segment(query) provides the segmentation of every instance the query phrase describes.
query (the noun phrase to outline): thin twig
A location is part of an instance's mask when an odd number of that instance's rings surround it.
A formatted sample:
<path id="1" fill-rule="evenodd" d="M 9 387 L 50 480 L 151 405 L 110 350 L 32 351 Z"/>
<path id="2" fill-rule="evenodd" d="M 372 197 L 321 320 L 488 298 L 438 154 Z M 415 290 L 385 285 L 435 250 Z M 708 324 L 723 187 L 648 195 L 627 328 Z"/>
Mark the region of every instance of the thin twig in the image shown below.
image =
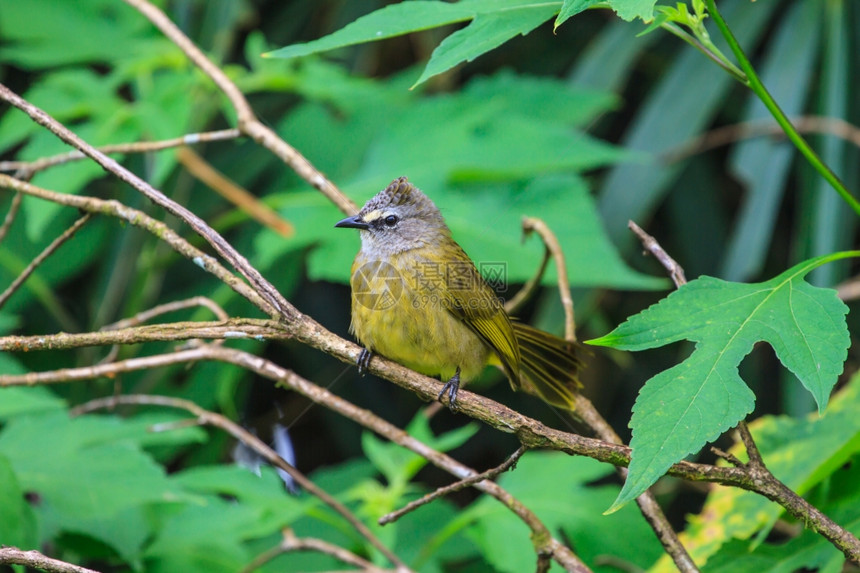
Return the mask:
<path id="1" fill-rule="evenodd" d="M 204 307 L 210 310 L 219 320 L 224 321 L 229 320 L 229 316 L 224 309 L 210 298 L 203 296 L 195 296 L 186 299 L 158 305 L 133 316 L 102 327 L 102 331 L 123 329 L 137 326 L 155 317 L 179 310 L 195 307 Z"/>
<path id="2" fill-rule="evenodd" d="M 0 337 L 0 351 L 5 352 L 73 349 L 78 348 L 98 346 L 139 344 L 148 342 L 181 341 L 198 339 L 217 340 L 285 340 L 293 337 L 286 331 L 279 328 L 277 323 L 271 320 L 251 319 L 231 319 L 226 321 L 210 322 L 180 322 L 129 327 L 79 333 L 61 333 L 50 335 L 10 336 Z M 29 376 L 39 374 L 31 372 L 20 376 Z M 40 379 L 39 382 L 48 382 L 54 380 Z"/>
<path id="3" fill-rule="evenodd" d="M 384 525 L 392 523 L 408 513 L 434 500 L 454 492 L 459 491 L 473 485 L 486 479 L 492 479 L 504 472 L 516 464 L 519 459 L 528 449 L 521 445 L 511 456 L 498 466 L 476 475 L 439 488 L 432 492 L 423 496 L 400 509 L 385 515 L 378 520 L 379 525 Z"/>
<path id="4" fill-rule="evenodd" d="M 144 153 L 207 142 L 235 139 L 241 136 L 241 132 L 236 128 L 222 130 L 189 134 L 179 137 L 165 140 L 146 142 L 138 142 L 104 145 L 96 149 L 105 154 L 119 154 Z M 24 174 L 31 175 L 51 167 L 87 158 L 79 149 L 39 159 L 31 162 L 19 161 L 0 161 L 0 171 L 19 171 Z M 16 178 L 25 178 L 20 174 L 16 174 Z"/>
<path id="5" fill-rule="evenodd" d="M 15 219 L 20 208 L 22 198 L 22 194 L 18 191 L 13 197 L 8 211 L 0 228 L 0 242 L 5 238 Z"/>
<path id="6" fill-rule="evenodd" d="M 9 565 L 22 565 L 31 568 L 37 569 L 51 573 L 97 573 L 96 571 L 52 558 L 46 556 L 35 550 L 24 551 L 14 547 L 4 546 L 0 546 L 0 564 Z"/>
<path id="7" fill-rule="evenodd" d="M 527 234 L 533 231 L 539 235 L 547 248 L 552 254 L 556 266 L 558 286 L 560 297 L 565 314 L 565 339 L 572 342 L 576 342 L 574 311 L 565 261 L 561 247 L 555 235 L 543 220 L 531 217 L 524 217 L 522 221 L 523 232 Z"/>
<path id="8" fill-rule="evenodd" d="M 82 226 L 88 222 L 91 217 L 91 213 L 86 213 L 78 219 L 30 262 L 27 266 L 0 296 L 0 308 L 2 308 L 8 300 L 44 261 L 56 251 L 59 247 L 73 236 Z"/>
<path id="9" fill-rule="evenodd" d="M 748 455 L 749 463 L 752 464 L 757 465 L 764 469 L 765 465 L 760 452 L 745 421 L 741 421 L 737 428 Z"/>
<path id="10" fill-rule="evenodd" d="M 721 449 L 711 445 L 710 450 L 717 456 L 725 460 L 731 464 L 736 467 L 744 467 L 745 464 L 740 460 L 733 454 L 725 451 Z"/>
<path id="11" fill-rule="evenodd" d="M 391 573 L 387 570 L 377 567 L 368 561 L 341 547 L 316 538 L 298 538 L 290 528 L 283 532 L 283 540 L 277 545 L 265 551 L 259 555 L 240 572 L 243 573 L 251 573 L 277 557 L 283 554 L 293 551 L 314 551 L 328 555 L 350 565 L 359 567 L 362 572 L 371 573 Z"/>
<path id="12" fill-rule="evenodd" d="M 667 254 L 654 237 L 646 233 L 634 221 L 628 220 L 628 226 L 640 239 L 647 252 L 652 254 L 663 266 L 667 271 L 670 277 L 677 288 L 687 282 L 683 269 L 674 259 Z"/>
<path id="13" fill-rule="evenodd" d="M 702 134 L 665 152 L 660 155 L 661 160 L 666 163 L 678 162 L 690 156 L 706 152 L 716 148 L 734 143 L 741 140 L 767 136 L 785 136 L 783 129 L 774 121 L 765 119 L 739 123 L 720 127 Z M 798 116 L 790 119 L 799 133 L 810 133 L 835 136 L 845 140 L 860 148 L 860 128 L 840 118 L 820 116 Z"/>
<path id="14" fill-rule="evenodd" d="M 99 330 L 104 331 L 118 330 L 135 327 L 157 316 L 183 309 L 202 306 L 208 309 L 223 322 L 229 321 L 229 315 L 216 303 L 210 298 L 203 296 L 195 296 L 190 298 L 156 306 L 141 312 L 132 317 L 128 318 L 104 326 Z M 120 345 L 116 344 L 111 347 L 109 353 L 98 363 L 102 364 L 112 362 L 118 357 L 120 350 Z M 220 344 L 226 339 L 214 340 L 213 344 Z"/>
<path id="15" fill-rule="evenodd" d="M 397 567 L 406 568 L 405 564 L 392 552 L 346 507 L 285 460 L 255 435 L 223 415 L 204 409 L 191 401 L 167 396 L 149 395 L 119 395 L 93 400 L 72 409 L 70 413 L 75 416 L 101 409 L 114 408 L 119 404 L 152 405 L 185 410 L 193 414 L 201 425 L 210 425 L 221 429 L 246 445 L 272 465 L 286 472 L 306 491 L 318 498 L 349 522 L 352 527 Z"/>
<path id="16" fill-rule="evenodd" d="M 860 277 L 855 277 L 841 283 L 835 287 L 837 291 L 837 295 L 841 300 L 846 301 L 856 300 L 856 299 L 860 298 Z"/>
<path id="17" fill-rule="evenodd" d="M 125 0 L 125 2 L 136 9 L 148 19 L 194 63 L 201 71 L 207 75 L 229 100 L 237 115 L 238 127 L 243 133 L 274 154 L 288 165 L 303 179 L 320 191 L 344 213 L 351 215 L 357 211 L 356 204 L 341 191 L 307 160 L 304 156 L 278 136 L 275 132 L 258 120 L 247 100 L 238 88 L 221 69 L 209 60 L 205 55 L 162 11 L 146 0 Z"/>
<path id="18" fill-rule="evenodd" d="M 189 148 L 183 147 L 176 152 L 177 160 L 195 177 L 261 224 L 271 229 L 283 237 L 288 238 L 293 236 L 295 232 L 293 225 L 284 219 L 275 211 L 263 203 L 255 196 L 225 176 L 214 168 L 200 156 Z"/>
<path id="19" fill-rule="evenodd" d="M 0 188 L 8 188 L 29 195 L 88 212 L 112 216 L 145 230 L 166 243 L 178 253 L 229 286 L 236 292 L 270 316 L 275 313 L 275 309 L 245 282 L 231 273 L 214 258 L 192 245 L 164 223 L 153 218 L 138 210 L 129 207 L 115 200 L 104 200 L 93 197 L 60 193 L 44 189 L 0 173 Z"/>
<path id="20" fill-rule="evenodd" d="M 505 302 L 505 311 L 510 315 L 516 314 L 522 307 L 534 294 L 538 289 L 551 257 L 551 251 L 545 247 L 542 260 L 536 272 L 522 288 L 512 297 Z"/>

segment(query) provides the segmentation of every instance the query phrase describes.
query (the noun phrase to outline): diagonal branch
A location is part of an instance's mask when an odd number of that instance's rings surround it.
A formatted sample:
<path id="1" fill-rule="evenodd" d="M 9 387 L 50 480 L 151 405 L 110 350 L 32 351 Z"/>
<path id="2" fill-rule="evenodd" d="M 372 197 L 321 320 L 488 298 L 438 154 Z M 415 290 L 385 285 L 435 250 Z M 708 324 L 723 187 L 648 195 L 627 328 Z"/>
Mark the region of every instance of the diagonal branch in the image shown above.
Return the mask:
<path id="1" fill-rule="evenodd" d="M 136 142 L 104 145 L 96 148 L 103 153 L 110 154 L 144 153 L 207 142 L 228 140 L 238 138 L 241 134 L 236 128 L 216 131 L 188 134 L 183 136 L 165 140 Z M 31 162 L 23 161 L 0 161 L 0 171 L 17 171 L 16 177 L 20 179 L 29 179 L 29 176 L 52 167 L 74 161 L 85 159 L 87 156 L 77 149 L 71 151 L 39 159 Z"/>
<path id="2" fill-rule="evenodd" d="M 145 0 L 125 0 L 125 2 L 136 9 L 148 19 L 171 41 L 202 71 L 207 75 L 229 100 L 237 115 L 238 127 L 240 131 L 271 152 L 287 164 L 302 178 L 320 191 L 342 211 L 349 215 L 354 214 L 357 210 L 355 203 L 345 195 L 301 154 L 267 126 L 258 120 L 247 100 L 238 88 L 219 67 L 209 60 L 197 46 L 157 7 Z"/>
<path id="3" fill-rule="evenodd" d="M 2 308 L 8 300 L 46 259 L 59 249 L 60 246 L 71 238 L 82 226 L 88 222 L 91 217 L 91 213 L 86 213 L 75 221 L 72 225 L 53 241 L 38 255 L 33 259 L 21 273 L 0 296 L 0 308 Z"/>
<path id="4" fill-rule="evenodd" d="M 192 245 L 164 223 L 154 219 L 141 211 L 127 206 L 115 200 L 104 200 L 92 197 L 59 193 L 41 188 L 4 174 L 0 174 L 0 188 L 9 188 L 25 194 L 78 209 L 86 212 L 109 215 L 145 230 L 165 242 L 177 252 L 204 270 L 210 273 L 270 316 L 275 314 L 275 309 L 246 283 L 231 273 L 215 259 Z"/>
<path id="5" fill-rule="evenodd" d="M 259 294 L 276 310 L 277 316 L 286 321 L 296 320 L 296 310 L 252 265 L 215 230 L 210 227 L 198 216 L 147 183 L 117 162 L 83 140 L 45 112 L 17 95 L 4 85 L 0 83 L 0 98 L 26 113 L 32 120 L 46 128 L 67 144 L 81 151 L 105 169 L 187 224 L 202 237 L 226 260 L 241 274 L 245 277 Z"/>

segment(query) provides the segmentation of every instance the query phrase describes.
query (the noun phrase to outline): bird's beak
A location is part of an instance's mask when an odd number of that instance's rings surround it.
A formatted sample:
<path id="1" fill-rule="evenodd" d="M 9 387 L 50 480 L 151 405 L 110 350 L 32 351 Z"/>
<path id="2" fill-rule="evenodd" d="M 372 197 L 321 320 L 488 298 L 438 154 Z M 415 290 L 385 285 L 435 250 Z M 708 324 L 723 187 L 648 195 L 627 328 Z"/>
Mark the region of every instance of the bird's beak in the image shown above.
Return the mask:
<path id="1" fill-rule="evenodd" d="M 336 223 L 335 227 L 344 228 L 354 228 L 358 229 L 365 230 L 369 229 L 369 224 L 363 221 L 357 214 L 356 216 L 346 218 Z"/>

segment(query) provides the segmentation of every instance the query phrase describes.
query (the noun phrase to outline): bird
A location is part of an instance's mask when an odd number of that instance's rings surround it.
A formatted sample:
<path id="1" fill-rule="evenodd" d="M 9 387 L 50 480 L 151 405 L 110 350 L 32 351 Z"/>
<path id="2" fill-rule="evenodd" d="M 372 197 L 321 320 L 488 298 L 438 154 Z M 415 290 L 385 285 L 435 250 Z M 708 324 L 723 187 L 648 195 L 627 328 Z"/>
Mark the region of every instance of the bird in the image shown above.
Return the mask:
<path id="1" fill-rule="evenodd" d="M 449 409 L 456 411 L 459 387 L 477 376 L 488 364 L 501 367 L 515 391 L 520 389 L 537 396 L 550 405 L 573 411 L 576 393 L 581 386 L 578 377 L 580 363 L 574 343 L 532 327 L 509 316 L 497 294 L 482 276 L 471 259 L 455 240 L 440 211 L 430 198 L 405 177 L 399 177 L 368 201 L 356 215 L 340 220 L 334 227 L 359 229 L 361 246 L 351 268 L 351 332 L 364 347 L 357 360 L 359 372 L 365 372 L 374 354 L 382 355 L 422 374 L 438 377 L 445 382 L 437 398 L 441 402 L 447 393 Z M 480 217 L 476 216 L 474 224 L 480 225 Z"/>

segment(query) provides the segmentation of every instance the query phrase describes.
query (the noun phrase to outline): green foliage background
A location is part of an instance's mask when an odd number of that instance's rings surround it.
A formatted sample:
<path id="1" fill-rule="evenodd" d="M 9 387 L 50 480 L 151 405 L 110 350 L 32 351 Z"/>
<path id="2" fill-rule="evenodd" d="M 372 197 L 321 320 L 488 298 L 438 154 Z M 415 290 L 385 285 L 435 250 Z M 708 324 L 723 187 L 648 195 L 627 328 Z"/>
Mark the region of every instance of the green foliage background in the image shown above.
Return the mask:
<path id="1" fill-rule="evenodd" d="M 520 240 L 521 215 L 541 217 L 557 233 L 568 260 L 581 340 L 599 336 L 666 295 L 669 284 L 657 263 L 642 257 L 625 224 L 632 218 L 662 242 L 691 278 L 706 274 L 732 281 L 764 282 L 805 259 L 856 246 L 856 218 L 782 137 L 741 138 L 704 153 L 678 154 L 694 137 L 715 127 L 769 119 L 761 103 L 698 52 L 662 31 L 637 36 L 644 26 L 599 9 L 576 15 L 555 30 L 549 21 L 480 57 L 417 85 L 432 50 L 466 22 L 297 59 L 261 58 L 262 53 L 323 37 L 385 4 L 377 1 L 174 1 L 165 6 L 170 16 L 249 94 L 255 112 L 360 204 L 398 175 L 407 175 L 440 205 L 456 237 L 476 261 L 506 261 L 511 293 L 534 273 L 543 250 L 536 238 Z M 198 364 L 59 388 L 0 388 L 0 544 L 52 548 L 54 555 L 105 570 L 236 571 L 279 540 L 281 527 L 332 541 L 384 563 L 345 523 L 309 495 L 290 496 L 268 467 L 259 476 L 230 465 L 231 442 L 217 431 L 193 428 L 150 434 L 146 428 L 182 418 L 164 410 L 67 418 L 69 406 L 116 392 L 147 392 L 185 397 L 245 423 L 266 437 L 277 419 L 290 426 L 300 468 L 370 522 L 450 478 L 303 399 L 226 365 Z M 0 2 L 0 80 L 95 144 L 163 139 L 234 124 L 224 98 L 140 14 L 116 0 Z M 345 337 L 349 320 L 348 270 L 358 238 L 332 228 L 340 212 L 269 154 L 248 141 L 201 145 L 206 160 L 274 208 L 296 228 L 287 240 L 255 223 L 186 174 L 171 152 L 122 158 L 125 164 L 214 225 L 302 310 Z M 210 295 L 234 315 L 258 315 L 226 288 L 136 229 L 97 217 L 40 269 L 0 312 L 1 334 L 92 330 L 160 303 L 195 295 Z M 847 0 L 724 1 L 719 7 L 788 115 L 826 115 L 859 124 L 860 8 Z M 753 429 L 775 474 L 855 533 L 860 530 L 857 508 L 858 388 L 846 379 L 858 362 L 853 348 L 834 403 L 819 420 L 812 397 L 766 347 L 757 347 L 739 368 L 756 397 Z M 620 488 L 609 467 L 555 453 L 531 452 L 500 482 L 567 539 L 594 570 L 617 570 L 616 564 L 663 568 L 659 546 L 634 506 L 604 517 Z M 790 571 L 802 566 L 838 570 L 843 561 L 836 549 L 808 531 L 776 549 L 778 507 L 753 495 L 717 488 L 708 496 L 667 479 L 656 490 L 678 529 L 686 528 L 695 555 L 715 570 Z M 420 571 L 529 571 L 535 562 L 525 527 L 497 502 L 467 493 L 433 503 L 376 533 Z M 516 448 L 515 440 L 443 413 L 428 426 L 413 417 L 422 404 L 384 381 L 372 379 L 303 346 L 234 343 L 275 360 L 398 424 L 475 468 L 493 467 Z M 594 349 L 584 374 L 588 395 L 623 434 L 642 383 L 689 355 L 689 346 L 630 354 Z M 0 284 L 6 284 L 78 214 L 54 205 L 25 197 L 21 213 L 0 248 Z M 165 215 L 86 161 L 40 172 L 32 183 L 58 191 L 116 198 L 162 219 Z M 26 161 L 67 150 L 57 139 L 14 110 L 0 109 L 0 154 Z M 95 364 L 107 350 L 0 354 L 0 374 Z M 837 137 L 812 134 L 814 147 L 852 190 L 860 189 L 857 148 Z M 488 373 L 476 389 L 557 426 L 556 415 Z M 523 318 L 560 333 L 561 313 L 550 269 L 543 292 Z M 328 570 L 339 566 L 321 555 L 302 553 L 280 557 L 264 571 Z M 850 275 L 850 260 L 819 266 L 809 277 L 815 286 L 832 287 Z M 154 354 L 169 345 L 123 348 L 121 357 Z M 0 193 L 4 213 L 12 196 Z"/>

